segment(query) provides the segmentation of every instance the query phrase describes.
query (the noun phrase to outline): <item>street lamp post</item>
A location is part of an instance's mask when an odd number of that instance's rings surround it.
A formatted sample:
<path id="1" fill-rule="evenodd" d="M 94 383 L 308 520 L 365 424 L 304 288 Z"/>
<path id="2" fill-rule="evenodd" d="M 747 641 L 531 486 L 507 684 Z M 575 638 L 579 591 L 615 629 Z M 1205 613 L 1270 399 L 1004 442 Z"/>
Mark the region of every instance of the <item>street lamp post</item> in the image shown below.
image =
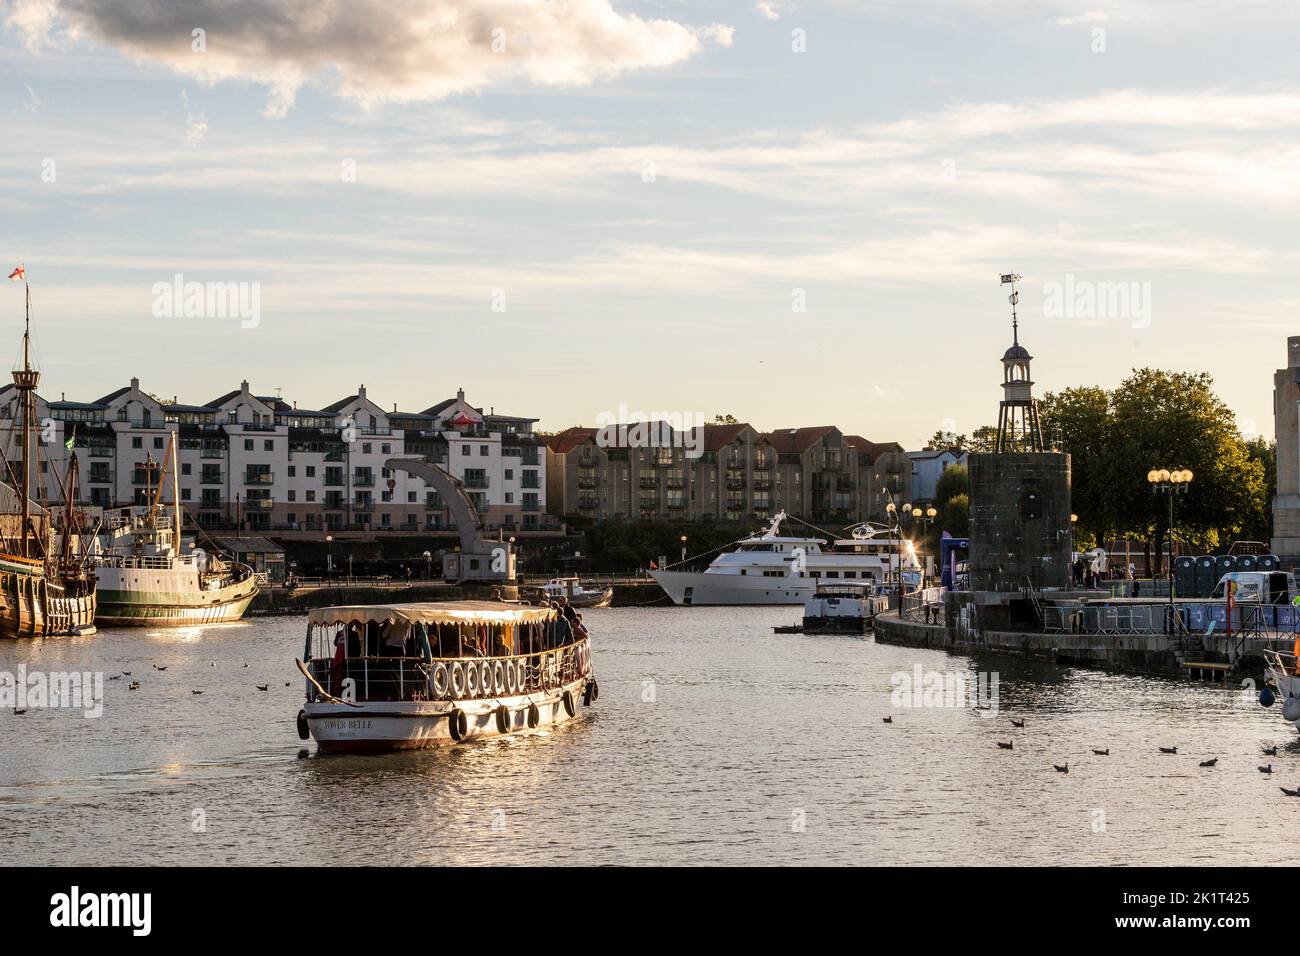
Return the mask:
<path id="1" fill-rule="evenodd" d="M 432 556 L 430 551 L 425 550 L 422 555 L 426 565 L 426 580 L 431 580 L 431 560 Z"/>
<path id="2" fill-rule="evenodd" d="M 686 560 L 686 552 L 687 554 L 686 544 L 688 539 L 686 535 L 681 535 L 680 539 L 681 545 L 681 562 L 684 564 Z"/>
<path id="3" fill-rule="evenodd" d="M 1186 493 L 1193 478 L 1193 473 L 1189 470 L 1170 470 L 1161 468 L 1149 470 L 1147 478 L 1153 493 L 1162 493 L 1168 496 L 1169 553 L 1168 578 L 1169 589 L 1168 633 L 1172 635 L 1175 631 L 1174 598 L 1174 495 Z"/>
<path id="4" fill-rule="evenodd" d="M 325 539 L 327 544 L 328 553 L 327 554 L 327 574 L 333 574 L 332 548 L 333 536 L 327 534 Z"/>

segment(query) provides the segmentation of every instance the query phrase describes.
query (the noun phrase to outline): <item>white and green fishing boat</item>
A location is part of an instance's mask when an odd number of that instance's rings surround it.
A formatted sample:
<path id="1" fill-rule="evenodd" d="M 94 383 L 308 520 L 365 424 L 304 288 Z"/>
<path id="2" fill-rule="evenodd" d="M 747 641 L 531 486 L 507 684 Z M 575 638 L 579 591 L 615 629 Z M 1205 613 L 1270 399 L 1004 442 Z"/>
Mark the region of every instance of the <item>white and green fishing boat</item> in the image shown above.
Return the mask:
<path id="1" fill-rule="evenodd" d="M 174 507 L 170 515 L 165 515 L 160 501 L 167 470 L 164 465 L 156 488 L 149 488 L 149 505 L 141 509 L 130 509 L 107 520 L 108 527 L 99 535 L 94 560 L 98 582 L 96 623 L 101 626 L 191 626 L 239 621 L 260 588 L 252 568 L 191 546 L 187 551 L 181 531 L 182 517 L 176 485 L 176 443 L 173 435 L 170 459 Z"/>

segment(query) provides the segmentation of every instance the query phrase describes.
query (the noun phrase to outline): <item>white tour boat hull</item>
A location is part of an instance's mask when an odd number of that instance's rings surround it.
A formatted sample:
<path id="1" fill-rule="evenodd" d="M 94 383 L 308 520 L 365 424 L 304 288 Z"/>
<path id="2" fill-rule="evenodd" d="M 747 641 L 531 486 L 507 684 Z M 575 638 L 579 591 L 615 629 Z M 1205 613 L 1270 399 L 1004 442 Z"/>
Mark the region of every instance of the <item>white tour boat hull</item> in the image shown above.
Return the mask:
<path id="1" fill-rule="evenodd" d="M 1268 658 L 1268 664 L 1266 668 L 1267 677 L 1271 679 L 1277 689 L 1277 700 L 1274 706 L 1278 706 L 1285 714 L 1289 700 L 1294 701 L 1291 705 L 1292 710 L 1300 710 L 1300 678 L 1290 673 L 1277 658 Z M 1300 719 L 1291 721 L 1298 731 L 1300 731 Z"/>
<path id="2" fill-rule="evenodd" d="M 374 753 L 398 750 L 431 748 L 547 728 L 564 723 L 580 715 L 588 679 L 583 677 L 555 689 L 499 698 L 455 701 L 383 702 L 373 701 L 354 706 L 341 703 L 307 703 L 303 709 L 312 735 L 322 751 L 342 753 Z M 458 708 L 466 713 L 467 732 L 458 739 L 452 736 L 449 715 Z M 503 705 L 509 710 L 509 716 L 504 733 L 499 725 L 498 709 Z M 538 706 L 537 727 L 528 727 L 529 704 Z M 567 691 L 575 712 L 570 716 L 564 702 Z"/>

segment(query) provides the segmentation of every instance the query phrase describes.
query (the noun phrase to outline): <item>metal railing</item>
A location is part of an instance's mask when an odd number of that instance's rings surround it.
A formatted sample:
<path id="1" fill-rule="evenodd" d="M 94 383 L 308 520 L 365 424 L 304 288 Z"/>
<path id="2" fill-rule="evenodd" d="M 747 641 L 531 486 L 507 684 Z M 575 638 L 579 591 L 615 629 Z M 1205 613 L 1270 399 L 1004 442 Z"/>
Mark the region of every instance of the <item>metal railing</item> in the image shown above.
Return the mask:
<path id="1" fill-rule="evenodd" d="M 357 702 L 396 701 L 488 700 L 558 689 L 590 673 L 590 655 L 588 639 L 582 638 L 571 644 L 533 654 L 452 658 L 366 657 L 344 659 L 336 664 L 332 658 L 317 658 L 307 663 L 308 670 L 319 685 L 335 696 L 342 696 L 344 680 L 354 681 Z M 320 694 L 312 688 L 312 699 L 320 700 Z"/>

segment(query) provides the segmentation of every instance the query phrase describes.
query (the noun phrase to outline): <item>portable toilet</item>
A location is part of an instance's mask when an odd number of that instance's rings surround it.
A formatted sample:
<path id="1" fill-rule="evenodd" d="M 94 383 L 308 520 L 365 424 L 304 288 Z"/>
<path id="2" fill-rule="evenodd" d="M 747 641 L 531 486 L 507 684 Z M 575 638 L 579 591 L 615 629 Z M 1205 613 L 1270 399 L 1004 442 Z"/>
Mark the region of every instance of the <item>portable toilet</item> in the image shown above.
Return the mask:
<path id="1" fill-rule="evenodd" d="M 1174 582 L 1176 595 L 1183 597 L 1192 597 L 1197 595 L 1196 582 L 1196 559 L 1191 556 L 1180 556 L 1175 559 L 1174 566 Z"/>
<path id="2" fill-rule="evenodd" d="M 1221 555 L 1216 558 L 1216 582 L 1222 579 L 1223 575 L 1231 573 L 1237 570 L 1237 558 L 1232 555 Z"/>
<path id="3" fill-rule="evenodd" d="M 1237 563 L 1236 570 L 1246 572 L 1260 570 L 1258 567 L 1258 558 L 1254 555 L 1241 555 L 1237 557 Z"/>
<path id="4" fill-rule="evenodd" d="M 1280 570 L 1281 566 L 1281 562 L 1279 557 L 1275 555 L 1269 554 L 1256 557 L 1256 570 L 1267 572 L 1272 572 Z"/>
<path id="5" fill-rule="evenodd" d="M 1217 566 L 1215 557 L 1208 555 L 1204 555 L 1196 557 L 1196 596 L 1201 597 L 1210 597 L 1220 576 L 1216 572 Z"/>

